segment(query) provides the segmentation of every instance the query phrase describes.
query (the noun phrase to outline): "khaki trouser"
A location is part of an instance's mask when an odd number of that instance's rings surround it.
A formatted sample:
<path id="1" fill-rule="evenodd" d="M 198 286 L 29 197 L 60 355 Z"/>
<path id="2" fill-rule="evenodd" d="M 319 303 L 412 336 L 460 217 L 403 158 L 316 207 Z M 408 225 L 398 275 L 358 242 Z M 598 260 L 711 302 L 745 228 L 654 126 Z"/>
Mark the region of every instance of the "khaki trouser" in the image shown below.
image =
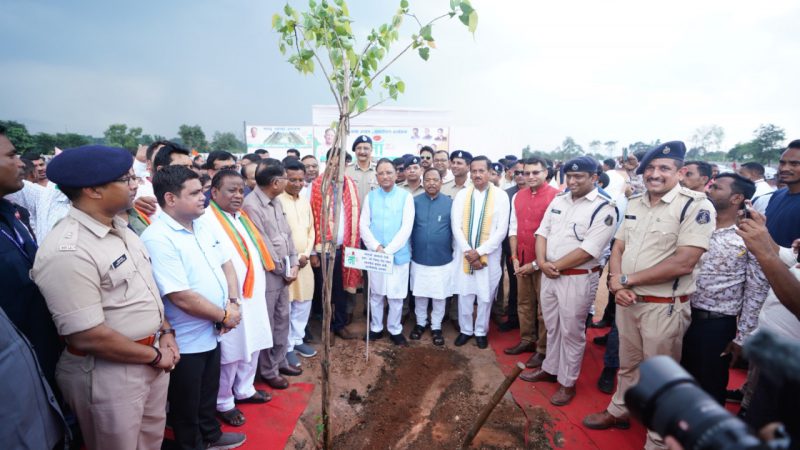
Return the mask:
<path id="1" fill-rule="evenodd" d="M 517 300 L 517 306 L 520 328 L 520 339 L 524 342 L 536 342 L 536 351 L 542 354 L 546 354 L 547 342 L 547 330 L 544 321 L 540 304 L 540 296 L 542 273 L 540 270 L 531 275 L 521 276 L 516 276 L 518 293 Z"/>
<path id="2" fill-rule="evenodd" d="M 140 450 L 161 448 L 165 428 L 167 392 L 170 376 L 162 370 L 143 364 L 123 364 L 88 356 L 80 357 L 64 351 L 56 367 L 56 378 L 65 400 L 77 417 L 84 440 L 88 449 Z"/>
<path id="3" fill-rule="evenodd" d="M 594 299 L 592 287 L 599 276 L 598 272 L 578 275 L 563 275 L 555 279 L 543 278 L 541 285 L 540 308 L 546 324 L 548 349 L 541 368 L 548 373 L 556 375 L 559 383 L 566 387 L 574 386 L 579 376 L 586 343 L 586 317 Z"/>
<path id="4" fill-rule="evenodd" d="M 657 355 L 668 355 L 677 361 L 681 360 L 682 343 L 683 337 L 691 322 L 691 310 L 689 302 L 676 302 L 669 304 L 640 302 L 628 307 L 616 307 L 616 322 L 619 333 L 619 353 L 620 367 L 618 373 L 618 386 L 607 409 L 615 418 L 628 414 L 624 399 L 624 395 L 629 388 L 638 382 L 639 374 L 639 364 L 648 358 Z M 666 448 L 660 436 L 649 429 L 645 449 Z"/>

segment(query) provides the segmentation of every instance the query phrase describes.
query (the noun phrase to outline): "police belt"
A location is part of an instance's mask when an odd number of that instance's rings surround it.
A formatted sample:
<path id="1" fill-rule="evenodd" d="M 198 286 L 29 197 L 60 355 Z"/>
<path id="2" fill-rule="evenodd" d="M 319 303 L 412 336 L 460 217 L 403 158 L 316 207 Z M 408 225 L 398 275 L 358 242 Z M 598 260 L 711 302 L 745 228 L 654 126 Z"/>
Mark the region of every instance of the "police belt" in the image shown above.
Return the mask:
<path id="1" fill-rule="evenodd" d="M 147 337 L 136 341 L 135 343 L 144 345 L 148 346 L 152 346 L 156 341 L 155 335 L 151 335 Z M 87 353 L 83 352 L 68 344 L 66 344 L 66 351 L 76 356 L 83 357 L 87 356 Z"/>
<path id="2" fill-rule="evenodd" d="M 599 266 L 597 266 L 591 269 L 568 269 L 560 270 L 559 273 L 561 275 L 582 275 L 592 273 L 600 272 L 603 268 Z"/>
<path id="3" fill-rule="evenodd" d="M 644 296 L 637 296 L 637 302 L 652 303 L 670 304 L 675 302 L 675 300 L 679 300 L 681 303 L 685 303 L 689 299 L 688 295 L 684 295 L 679 297 L 666 297 Z"/>

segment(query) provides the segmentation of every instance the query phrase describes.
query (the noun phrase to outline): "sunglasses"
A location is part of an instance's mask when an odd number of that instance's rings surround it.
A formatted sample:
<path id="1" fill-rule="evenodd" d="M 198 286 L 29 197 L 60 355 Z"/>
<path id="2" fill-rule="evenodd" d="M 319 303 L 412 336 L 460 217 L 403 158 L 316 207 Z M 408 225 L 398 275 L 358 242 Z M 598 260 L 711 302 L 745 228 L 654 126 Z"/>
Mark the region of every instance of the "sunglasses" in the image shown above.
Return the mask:
<path id="1" fill-rule="evenodd" d="M 430 156 L 420 156 L 421 159 L 426 160 L 430 160 L 433 158 Z"/>
<path id="2" fill-rule="evenodd" d="M 539 171 L 528 171 L 520 172 L 525 176 L 537 176 L 546 171 L 541 170 Z M 518 174 L 516 173 L 520 171 L 515 171 L 515 174 Z"/>

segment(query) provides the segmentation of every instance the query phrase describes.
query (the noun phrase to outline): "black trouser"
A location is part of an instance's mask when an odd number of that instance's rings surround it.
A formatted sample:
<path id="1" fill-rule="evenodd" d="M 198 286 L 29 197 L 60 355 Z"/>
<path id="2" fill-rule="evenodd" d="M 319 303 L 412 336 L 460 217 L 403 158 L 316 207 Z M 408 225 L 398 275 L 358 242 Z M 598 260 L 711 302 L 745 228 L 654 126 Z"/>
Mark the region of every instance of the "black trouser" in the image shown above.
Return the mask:
<path id="1" fill-rule="evenodd" d="M 518 321 L 517 300 L 517 278 L 514 272 L 513 262 L 512 262 L 511 258 L 506 255 L 505 260 L 509 283 L 509 288 L 507 308 L 506 313 L 509 321 Z M 502 276 L 500 281 L 502 284 Z"/>
<path id="2" fill-rule="evenodd" d="M 178 448 L 188 450 L 205 449 L 207 443 L 216 442 L 222 434 L 219 423 L 216 418 L 216 401 L 219 387 L 220 371 L 220 348 L 218 344 L 215 349 L 207 352 L 187 354 L 181 354 L 181 359 L 175 369 L 171 372 L 168 393 L 169 409 L 169 421 L 172 426 Z"/>
<path id="3" fill-rule="evenodd" d="M 343 281 L 342 254 L 342 248 L 337 249 L 333 260 L 330 259 L 330 254 L 327 255 L 328 259 L 328 264 L 334 263 L 331 298 L 334 308 L 331 324 L 331 329 L 335 331 L 342 329 L 347 325 L 347 320 L 348 316 L 347 309 L 347 303 L 348 293 L 345 291 Z"/>
<path id="4" fill-rule="evenodd" d="M 722 405 L 724 405 L 729 376 L 730 355 L 720 356 L 724 351 L 727 345 L 735 338 L 737 329 L 736 316 L 729 316 L 708 318 L 708 312 L 692 308 L 692 321 L 684 337 L 683 342 L 681 364 L 697 381 L 699 385 Z"/>
<path id="5" fill-rule="evenodd" d="M 322 289 L 323 281 L 321 263 L 319 267 L 312 267 L 313 274 L 314 278 L 314 289 L 312 301 L 312 315 L 322 315 L 323 311 L 322 302 Z"/>

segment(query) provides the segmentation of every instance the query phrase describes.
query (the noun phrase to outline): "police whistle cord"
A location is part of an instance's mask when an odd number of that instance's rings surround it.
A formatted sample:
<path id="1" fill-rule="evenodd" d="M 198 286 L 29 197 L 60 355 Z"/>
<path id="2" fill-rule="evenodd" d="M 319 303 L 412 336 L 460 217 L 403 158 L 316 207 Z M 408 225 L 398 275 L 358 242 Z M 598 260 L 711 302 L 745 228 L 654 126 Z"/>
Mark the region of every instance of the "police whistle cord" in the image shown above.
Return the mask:
<path id="1" fill-rule="evenodd" d="M 513 367 L 511 372 L 497 389 L 487 405 L 484 406 L 480 414 L 468 432 L 461 446 L 462 450 L 468 449 L 474 438 L 475 438 L 493 410 L 501 400 L 510 387 L 524 369 L 525 365 L 521 362 L 517 362 L 517 364 Z"/>

